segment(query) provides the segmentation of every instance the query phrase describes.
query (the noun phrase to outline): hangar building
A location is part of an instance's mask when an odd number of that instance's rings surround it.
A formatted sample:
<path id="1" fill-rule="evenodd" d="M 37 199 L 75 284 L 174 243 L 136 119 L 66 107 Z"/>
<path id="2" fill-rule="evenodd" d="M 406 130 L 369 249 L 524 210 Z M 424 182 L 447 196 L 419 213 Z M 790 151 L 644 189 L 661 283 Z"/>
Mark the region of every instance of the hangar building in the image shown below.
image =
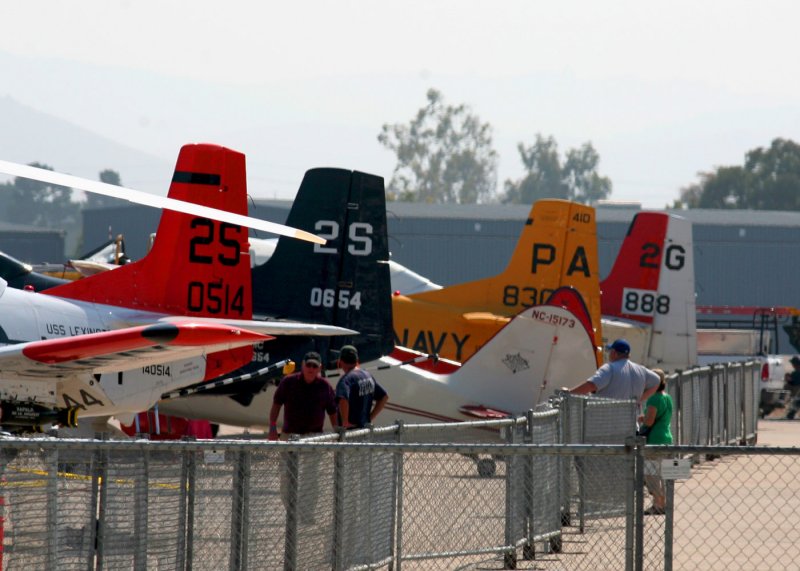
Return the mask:
<path id="1" fill-rule="evenodd" d="M 800 236 L 800 212 L 721 210 L 668 210 L 691 221 L 693 229 L 697 303 L 701 305 L 787 306 L 800 307 L 800 264 Z M 527 205 L 434 205 L 410 203 L 389 203 L 387 208 L 390 251 L 394 260 L 442 285 L 458 283 L 496 274 L 504 268 L 530 210 Z M 107 240 L 110 234 L 124 234 L 129 255 L 135 260 L 146 252 L 147 236 L 157 228 L 159 212 L 145 207 L 125 206 L 84 211 L 84 244 L 87 248 Z M 630 222 L 639 208 L 614 206 L 597 207 L 599 261 L 601 278 L 608 275 Z M 250 215 L 284 224 L 292 201 L 262 199 L 251 206 Z M 785 339 L 781 343 L 781 350 L 791 351 Z"/>
<path id="2" fill-rule="evenodd" d="M 61 263 L 64 258 L 64 250 L 65 234 L 64 230 L 58 230 L 0 222 L 0 250 L 22 261 L 31 263 L 50 262 Z"/>

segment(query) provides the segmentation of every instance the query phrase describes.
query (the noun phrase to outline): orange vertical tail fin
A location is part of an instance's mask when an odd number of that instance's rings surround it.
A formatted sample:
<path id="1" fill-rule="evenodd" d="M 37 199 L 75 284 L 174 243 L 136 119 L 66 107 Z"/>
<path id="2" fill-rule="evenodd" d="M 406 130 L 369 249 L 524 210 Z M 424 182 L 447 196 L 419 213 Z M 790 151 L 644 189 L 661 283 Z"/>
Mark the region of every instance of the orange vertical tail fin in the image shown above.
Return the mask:
<path id="1" fill-rule="evenodd" d="M 507 267 L 500 275 L 406 296 L 396 296 L 393 307 L 395 335 L 399 341 L 409 340 L 409 344 L 416 349 L 419 344 L 412 341 L 429 339 L 441 356 L 458 360 L 465 360 L 504 323 L 504 318 L 495 324 L 486 325 L 494 316 L 509 317 L 526 308 L 545 303 L 558 287 L 571 286 L 580 292 L 590 312 L 596 346 L 602 345 L 599 277 L 595 209 L 589 206 L 562 200 L 541 200 L 534 204 Z M 479 322 L 485 331 L 479 332 L 474 329 Z M 483 317 L 475 312 L 484 312 Z"/>

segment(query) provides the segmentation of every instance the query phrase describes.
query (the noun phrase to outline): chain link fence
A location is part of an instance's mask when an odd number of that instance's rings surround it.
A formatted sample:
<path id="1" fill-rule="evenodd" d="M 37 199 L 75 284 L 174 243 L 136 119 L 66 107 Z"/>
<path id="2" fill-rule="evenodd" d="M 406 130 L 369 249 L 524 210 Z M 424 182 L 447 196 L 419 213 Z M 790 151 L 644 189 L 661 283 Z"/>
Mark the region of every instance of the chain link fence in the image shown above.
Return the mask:
<path id="1" fill-rule="evenodd" d="M 749 441 L 749 415 L 758 414 L 747 397 L 758 390 L 756 373 L 741 364 L 736 371 L 705 369 L 675 375 L 670 387 L 677 404 L 673 428 L 681 437 L 702 444 L 648 447 L 633 437 L 637 403 L 580 397 L 563 398 L 519 418 L 482 422 L 394 426 L 332 434 L 288 442 L 238 441 L 170 442 L 7 439 L 0 446 L 2 569 L 512 569 L 791 569 L 797 554 L 786 531 L 798 525 L 795 476 L 800 465 L 800 451 L 709 444 Z M 646 461 L 660 467 L 662 461 L 694 464 L 690 479 L 666 480 L 668 495 L 666 516 L 644 516 Z M 761 515 L 766 502 L 774 516 Z"/>

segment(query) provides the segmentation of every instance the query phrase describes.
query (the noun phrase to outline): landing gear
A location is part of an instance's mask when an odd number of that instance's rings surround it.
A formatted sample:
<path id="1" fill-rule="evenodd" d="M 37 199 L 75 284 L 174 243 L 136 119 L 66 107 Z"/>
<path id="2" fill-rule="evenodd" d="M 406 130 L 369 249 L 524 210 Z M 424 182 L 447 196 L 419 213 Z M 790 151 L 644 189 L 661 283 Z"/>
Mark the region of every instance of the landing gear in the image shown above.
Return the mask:
<path id="1" fill-rule="evenodd" d="M 496 472 L 496 461 L 492 458 L 481 458 L 477 460 L 476 465 L 479 476 L 483 478 L 489 478 L 495 476 Z"/>

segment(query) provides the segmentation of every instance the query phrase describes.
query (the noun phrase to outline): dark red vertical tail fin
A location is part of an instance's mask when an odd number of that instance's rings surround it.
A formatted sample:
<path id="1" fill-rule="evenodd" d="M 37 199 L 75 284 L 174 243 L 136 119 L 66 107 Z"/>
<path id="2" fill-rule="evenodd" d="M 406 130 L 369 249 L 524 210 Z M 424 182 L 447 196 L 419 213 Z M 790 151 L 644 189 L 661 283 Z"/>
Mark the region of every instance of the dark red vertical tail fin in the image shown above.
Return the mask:
<path id="1" fill-rule="evenodd" d="M 634 216 L 610 274 L 601 283 L 602 295 L 601 299 L 603 315 L 628 318 L 652 324 L 653 318 L 652 313 L 640 312 L 635 308 L 633 294 L 626 308 L 625 298 L 626 290 L 634 292 L 643 291 L 657 291 L 661 272 L 663 251 L 667 241 L 667 230 L 669 215 L 656 212 L 642 212 Z"/>

